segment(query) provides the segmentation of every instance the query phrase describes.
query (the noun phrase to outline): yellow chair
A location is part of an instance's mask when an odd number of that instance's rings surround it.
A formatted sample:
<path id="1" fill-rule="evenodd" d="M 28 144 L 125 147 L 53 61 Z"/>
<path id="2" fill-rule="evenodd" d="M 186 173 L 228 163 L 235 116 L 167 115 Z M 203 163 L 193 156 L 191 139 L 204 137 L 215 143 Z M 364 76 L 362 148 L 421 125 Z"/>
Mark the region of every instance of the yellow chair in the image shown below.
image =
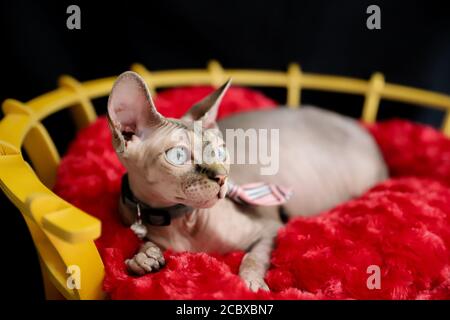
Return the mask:
<path id="1" fill-rule="evenodd" d="M 41 121 L 48 116 L 65 108 L 71 108 L 78 129 L 87 126 L 97 118 L 91 100 L 100 97 L 108 95 L 116 77 L 100 79 L 81 83 L 68 76 L 62 76 L 59 82 L 60 88 L 40 96 L 26 103 L 8 98 L 3 104 L 4 117 L 0 122 L 0 187 L 22 214 L 30 231 L 39 256 L 47 299 L 65 298 L 70 299 L 101 299 L 105 297 L 101 289 L 104 272 L 104 266 L 93 241 L 101 235 L 101 225 L 99 220 L 76 208 L 56 195 L 51 190 L 55 182 L 56 171 L 60 158 L 53 142 Z M 398 85 L 385 83 L 383 75 L 376 72 L 369 81 L 342 77 L 303 73 L 298 64 L 291 64 L 286 72 L 253 70 L 224 70 L 218 62 L 211 61 L 206 70 L 178 70 L 150 72 L 143 65 L 135 64 L 131 69 L 141 74 L 154 94 L 156 89 L 184 85 L 218 85 L 231 76 L 235 85 L 283 87 L 287 89 L 287 104 L 291 107 L 299 106 L 301 89 L 330 91 L 350 94 L 365 95 L 365 100 L 362 110 L 362 119 L 370 124 L 376 120 L 380 99 L 385 99 L 437 108 L 446 111 L 442 129 L 446 135 L 450 137 L 450 96 Z M 34 168 L 23 159 L 21 151 L 22 145 L 26 151 Z"/>

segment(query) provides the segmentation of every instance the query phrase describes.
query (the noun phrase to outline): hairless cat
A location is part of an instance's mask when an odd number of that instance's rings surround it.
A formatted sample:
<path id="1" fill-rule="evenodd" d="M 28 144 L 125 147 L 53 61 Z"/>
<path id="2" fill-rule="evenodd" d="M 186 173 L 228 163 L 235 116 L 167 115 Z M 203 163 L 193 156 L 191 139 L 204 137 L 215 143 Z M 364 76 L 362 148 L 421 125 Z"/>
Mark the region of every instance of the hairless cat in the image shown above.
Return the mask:
<path id="1" fill-rule="evenodd" d="M 266 200 L 277 196 L 279 201 L 267 202 L 277 204 L 287 200 L 289 192 L 277 186 L 290 186 L 292 193 L 291 199 L 282 205 L 283 211 L 289 216 L 316 214 L 360 194 L 388 176 L 386 166 L 374 140 L 355 120 L 327 111 L 311 107 L 297 109 L 279 108 L 271 110 L 240 113 L 217 123 L 216 116 L 221 100 L 230 84 L 229 81 L 194 106 L 180 119 L 166 118 L 157 111 L 144 80 L 135 72 L 125 72 L 117 79 L 108 100 L 108 117 L 114 147 L 127 172 L 123 179 L 119 210 L 123 222 L 131 226 L 136 233 L 146 240 L 134 257 L 125 261 L 130 272 L 141 275 L 158 270 L 165 264 L 161 250 L 170 248 L 176 251 L 209 252 L 225 253 L 234 250 L 246 250 L 238 273 L 252 291 L 269 289 L 264 280 L 270 261 L 271 252 L 277 232 L 282 224 L 278 217 L 280 206 L 254 206 L 243 193 L 240 184 L 260 181 L 252 195 L 262 194 Z M 222 133 L 229 129 L 277 129 L 279 134 L 275 156 L 279 157 L 278 171 L 274 174 L 261 175 L 262 164 L 239 164 L 231 161 Z M 234 151 L 249 156 L 252 151 L 245 145 L 240 144 Z M 209 150 L 209 159 L 200 159 L 205 149 Z"/>

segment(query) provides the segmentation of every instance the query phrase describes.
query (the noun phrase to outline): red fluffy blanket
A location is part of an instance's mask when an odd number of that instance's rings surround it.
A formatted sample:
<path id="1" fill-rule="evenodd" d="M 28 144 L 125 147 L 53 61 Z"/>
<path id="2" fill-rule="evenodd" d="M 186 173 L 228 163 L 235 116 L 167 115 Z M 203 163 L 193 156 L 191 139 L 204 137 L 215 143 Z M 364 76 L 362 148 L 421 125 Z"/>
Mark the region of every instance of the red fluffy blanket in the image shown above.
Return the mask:
<path id="1" fill-rule="evenodd" d="M 104 289 L 112 299 L 450 299 L 450 141 L 434 129 L 404 121 L 394 120 L 368 127 L 379 144 L 390 169 L 391 179 L 375 187 L 362 196 L 312 218 L 294 218 L 279 232 L 266 280 L 272 291 L 251 293 L 236 273 L 244 252 L 232 252 L 227 255 L 165 252 L 167 264 L 163 270 L 140 277 L 132 276 L 125 269 L 124 260 L 134 254 L 140 242 L 129 229 L 120 224 L 117 213 L 120 179 L 124 171 L 111 146 L 110 134 L 104 117 L 100 117 L 96 122 L 79 133 L 60 165 L 55 190 L 61 197 L 102 220 L 102 236 L 96 242 L 105 266 Z M 209 87 L 170 89 L 158 95 L 155 102 L 161 113 L 167 116 L 180 117 L 192 104 L 212 91 Z M 256 92 L 241 88 L 231 88 L 223 102 L 219 116 L 263 106 L 272 109 L 277 103 Z M 372 274 L 367 268 L 372 265 L 378 266 L 380 271 L 381 288 L 369 289 L 366 282 Z"/>

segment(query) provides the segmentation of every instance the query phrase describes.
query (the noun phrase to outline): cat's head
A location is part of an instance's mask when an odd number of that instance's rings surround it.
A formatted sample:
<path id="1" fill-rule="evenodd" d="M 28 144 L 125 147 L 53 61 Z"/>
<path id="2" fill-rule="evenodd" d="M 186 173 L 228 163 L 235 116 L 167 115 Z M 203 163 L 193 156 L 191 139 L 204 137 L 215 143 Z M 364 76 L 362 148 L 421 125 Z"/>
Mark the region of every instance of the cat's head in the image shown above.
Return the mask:
<path id="1" fill-rule="evenodd" d="M 131 188 L 134 194 L 143 201 L 155 206 L 168 206 L 181 203 L 195 208 L 211 208 L 219 199 L 224 197 L 227 189 L 226 183 L 230 168 L 227 150 L 215 120 L 220 102 L 230 84 L 230 81 L 193 106 L 181 119 L 166 118 L 157 111 L 145 82 L 139 75 L 133 72 L 124 72 L 115 82 L 108 101 L 108 119 L 113 138 L 113 145 L 122 163 L 127 169 Z"/>

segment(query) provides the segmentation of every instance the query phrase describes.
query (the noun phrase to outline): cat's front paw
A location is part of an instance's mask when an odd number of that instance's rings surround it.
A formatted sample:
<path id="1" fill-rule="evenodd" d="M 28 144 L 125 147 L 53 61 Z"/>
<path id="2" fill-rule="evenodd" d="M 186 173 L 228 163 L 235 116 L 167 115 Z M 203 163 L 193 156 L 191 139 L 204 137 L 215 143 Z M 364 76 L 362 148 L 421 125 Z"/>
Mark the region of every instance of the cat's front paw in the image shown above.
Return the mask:
<path id="1" fill-rule="evenodd" d="M 143 245 L 138 253 L 131 259 L 127 259 L 125 262 L 130 272 L 140 275 L 144 275 L 153 271 L 157 271 L 166 264 L 164 258 L 162 251 L 154 243 L 148 242 Z"/>
<path id="2" fill-rule="evenodd" d="M 248 288 L 253 292 L 256 292 L 260 290 L 266 291 L 270 291 L 269 287 L 268 286 L 265 282 L 263 278 L 257 277 L 247 276 L 246 278 L 244 275 L 243 279 Z"/>

